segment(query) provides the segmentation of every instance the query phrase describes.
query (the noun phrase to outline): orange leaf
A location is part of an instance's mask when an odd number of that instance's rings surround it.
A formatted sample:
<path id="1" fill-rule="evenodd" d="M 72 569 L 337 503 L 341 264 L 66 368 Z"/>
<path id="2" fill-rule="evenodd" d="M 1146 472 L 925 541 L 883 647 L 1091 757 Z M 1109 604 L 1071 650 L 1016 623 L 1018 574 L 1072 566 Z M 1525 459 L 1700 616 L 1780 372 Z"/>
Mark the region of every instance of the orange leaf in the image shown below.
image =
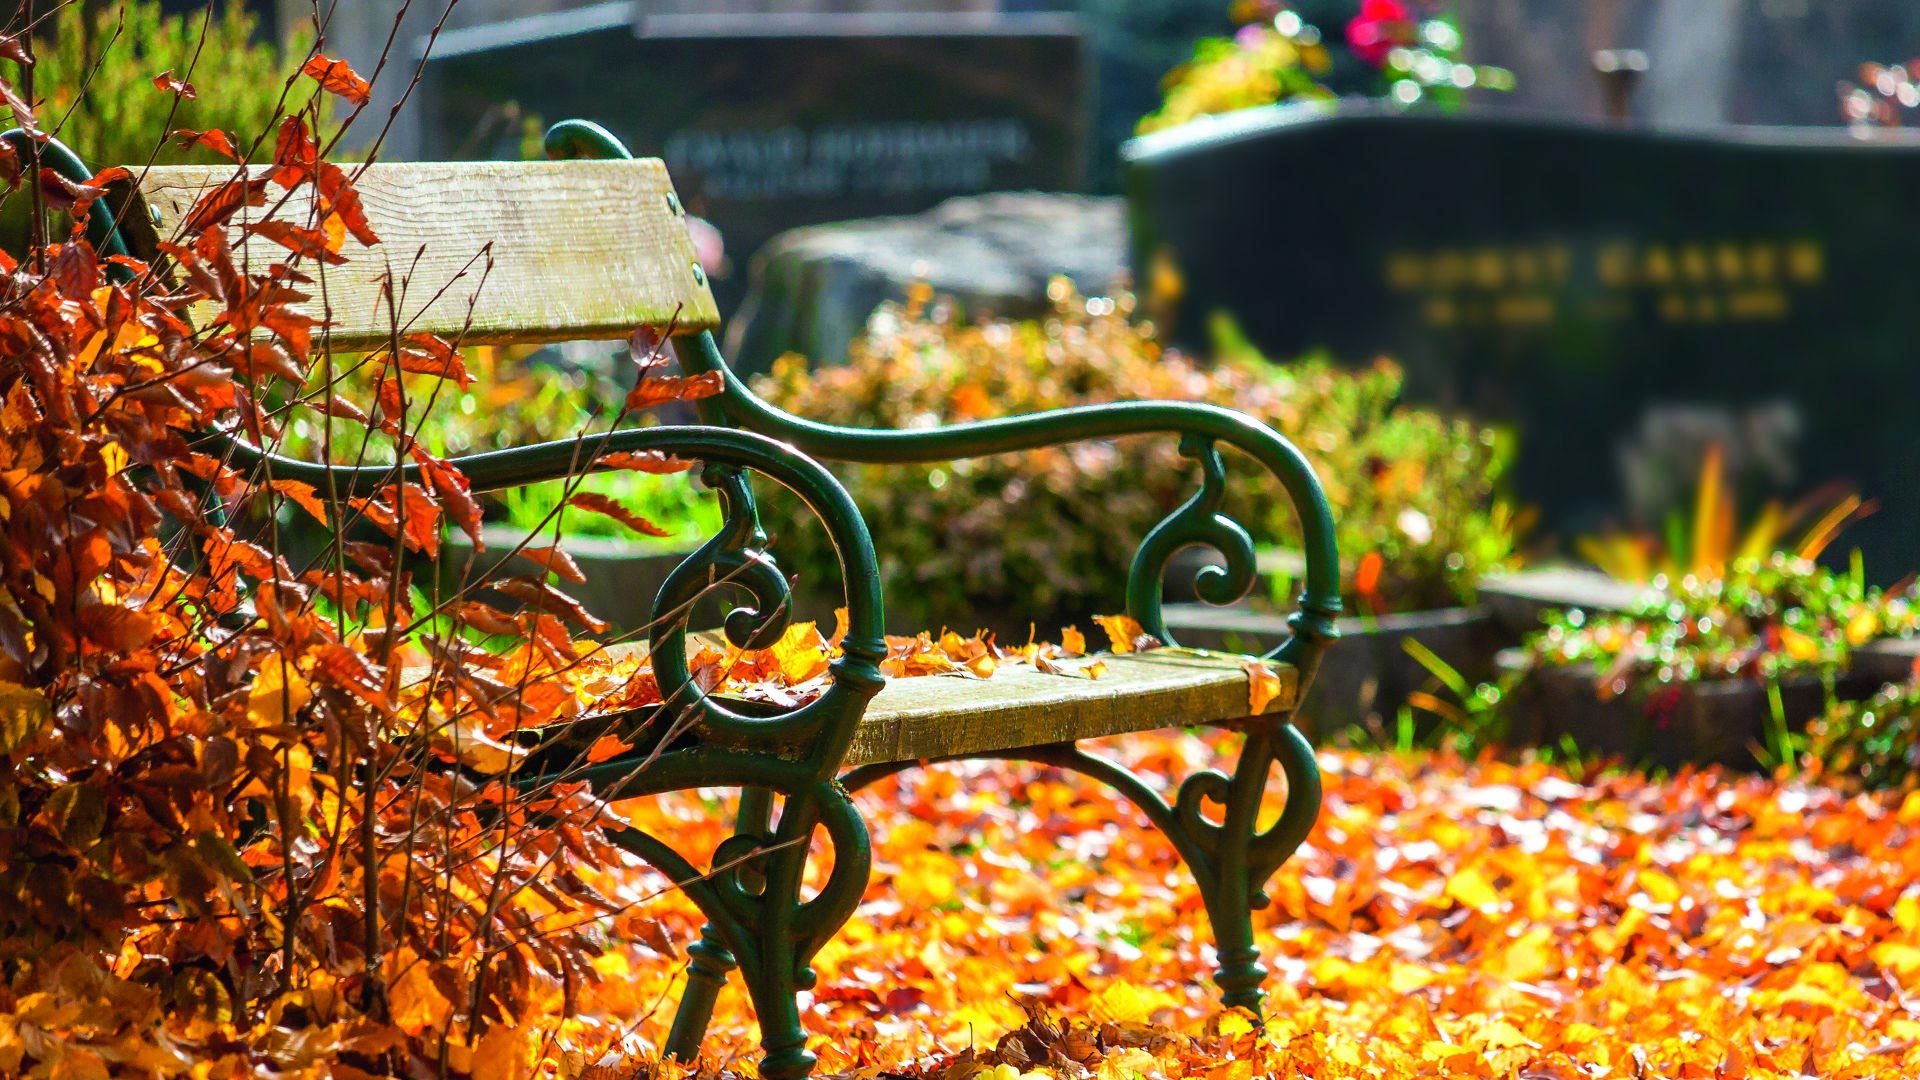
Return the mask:
<path id="1" fill-rule="evenodd" d="M 656 525 L 647 519 L 628 510 L 610 497 L 599 493 L 581 491 L 569 496 L 566 501 L 567 505 L 611 518 L 644 535 L 655 537 L 669 537 L 671 532 Z"/>
<path id="2" fill-rule="evenodd" d="M 192 100 L 198 96 L 194 87 L 189 83 L 173 76 L 170 70 L 162 73 L 153 79 L 153 85 L 158 89 L 174 93 L 185 99 Z"/>
<path id="3" fill-rule="evenodd" d="M 421 332 L 409 335 L 405 340 L 412 348 L 401 348 L 398 364 L 402 370 L 418 374 L 428 374 L 453 380 L 463 389 L 471 385 L 473 381 L 459 352 L 443 339 L 432 333 Z"/>
<path id="4" fill-rule="evenodd" d="M 198 146 L 212 150 L 231 160 L 238 160 L 238 155 L 228 135 L 223 131 L 216 129 L 198 132 L 185 129 L 174 130 L 172 134 L 183 149 Z"/>
<path id="5" fill-rule="evenodd" d="M 196 202 L 182 223 L 182 230 L 189 235 L 195 235 L 223 224 L 242 208 L 248 206 L 257 207 L 265 205 L 266 178 L 234 178 L 211 190 Z"/>
<path id="6" fill-rule="evenodd" d="M 1087 644 L 1083 633 L 1073 626 L 1069 626 L 1062 629 L 1061 636 L 1061 649 L 1068 657 L 1078 657 L 1087 654 Z"/>
<path id="7" fill-rule="evenodd" d="M 528 560 L 572 583 L 584 583 L 587 579 L 575 560 L 556 545 L 545 547 L 522 547 L 518 552 L 519 556 Z"/>
<path id="8" fill-rule="evenodd" d="M 724 377 L 716 370 L 689 377 L 643 377 L 626 399 L 625 408 L 629 411 L 640 411 L 673 401 L 693 401 L 716 395 L 724 389 Z"/>
<path id="9" fill-rule="evenodd" d="M 325 504 L 317 497 L 313 486 L 304 482 L 288 479 L 274 479 L 271 484 L 272 489 L 290 499 L 323 525 L 328 525 L 329 519 Z"/>
<path id="10" fill-rule="evenodd" d="M 320 160 L 313 163 L 311 173 L 324 205 L 331 216 L 337 216 L 351 234 L 363 245 L 371 247 L 379 243 L 378 237 L 372 230 L 359 197 L 346 172 L 331 162 Z"/>
<path id="11" fill-rule="evenodd" d="M 593 462 L 597 467 L 616 470 L 636 471 L 656 475 L 668 475 L 688 471 L 694 466 L 692 461 L 678 458 L 659 451 L 642 451 L 638 452 L 620 452 L 601 455 Z"/>
<path id="12" fill-rule="evenodd" d="M 286 222 L 275 220 L 266 220 L 247 226 L 248 233 L 262 236 L 303 257 L 312 258 L 330 265 L 340 265 L 347 262 L 346 258 L 338 253 L 338 249 L 324 231 L 304 229 Z"/>
<path id="13" fill-rule="evenodd" d="M 1368 551 L 1362 557 L 1356 569 L 1354 583 L 1355 592 L 1363 597 L 1373 598 L 1377 595 L 1384 568 L 1384 557 L 1377 551 Z"/>
<path id="14" fill-rule="evenodd" d="M 1258 659 L 1248 659 L 1242 665 L 1249 678 L 1249 705 L 1250 715 L 1257 716 L 1262 715 L 1270 704 L 1280 696 L 1283 688 L 1282 682 L 1278 674 L 1263 661 Z"/>
<path id="15" fill-rule="evenodd" d="M 370 98 L 370 83 L 360 76 L 344 61 L 315 54 L 302 68 L 302 73 L 315 80 L 325 90 L 343 98 L 356 105 L 366 105 Z"/>
<path id="16" fill-rule="evenodd" d="M 1125 615 L 1095 615 L 1094 619 L 1108 635 L 1111 643 L 1111 651 L 1115 653 L 1128 653 L 1140 648 L 1150 647 L 1154 641 L 1132 617 Z"/>

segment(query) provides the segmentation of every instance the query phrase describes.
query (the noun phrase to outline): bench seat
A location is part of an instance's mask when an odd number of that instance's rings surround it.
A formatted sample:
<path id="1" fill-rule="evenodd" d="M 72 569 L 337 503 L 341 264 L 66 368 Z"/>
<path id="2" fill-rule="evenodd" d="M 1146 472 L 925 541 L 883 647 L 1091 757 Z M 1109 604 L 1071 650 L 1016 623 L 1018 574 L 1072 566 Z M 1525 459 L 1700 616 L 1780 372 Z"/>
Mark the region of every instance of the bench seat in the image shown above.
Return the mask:
<path id="1" fill-rule="evenodd" d="M 1106 670 L 1097 680 L 1049 673 L 1025 664 L 1003 663 L 989 679 L 947 674 L 892 678 L 867 706 L 843 763 L 845 767 L 984 754 L 1150 730 L 1228 723 L 1250 715 L 1248 657 L 1204 650 L 1161 648 L 1139 653 L 1098 655 Z M 1285 714 L 1295 707 L 1300 682 L 1295 667 L 1267 660 L 1279 683 L 1263 713 Z M 613 645 L 607 652 L 621 661 L 645 655 L 644 643 Z"/>
<path id="2" fill-rule="evenodd" d="M 844 763 L 848 766 L 972 755 L 1142 731 L 1228 722 L 1249 716 L 1249 680 L 1243 657 L 1183 649 L 1161 649 L 1144 653 L 1102 656 L 1106 673 L 1092 680 L 1047 673 L 1026 665 L 1004 664 L 987 680 L 941 675 L 893 679 L 869 704 Z M 1292 666 L 1268 663 L 1280 678 L 1281 690 L 1265 711 L 1290 712 L 1299 680 Z"/>

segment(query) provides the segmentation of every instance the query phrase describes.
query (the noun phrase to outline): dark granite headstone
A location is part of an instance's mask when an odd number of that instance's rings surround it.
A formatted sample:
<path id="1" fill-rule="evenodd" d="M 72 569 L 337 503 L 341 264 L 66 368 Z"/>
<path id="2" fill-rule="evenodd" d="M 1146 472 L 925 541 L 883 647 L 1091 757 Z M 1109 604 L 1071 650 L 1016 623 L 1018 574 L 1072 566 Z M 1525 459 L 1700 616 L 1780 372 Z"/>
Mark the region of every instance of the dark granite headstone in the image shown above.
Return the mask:
<path id="1" fill-rule="evenodd" d="M 804 224 L 921 211 L 954 195 L 1008 189 L 1076 190 L 1083 175 L 1085 74 L 1078 20 L 1059 14 L 652 15 L 634 25 L 622 4 L 603 6 L 446 35 L 425 69 L 427 157 L 514 156 L 519 131 L 475 144 L 474 133 L 488 131 L 504 101 L 546 122 L 575 117 L 603 122 L 640 155 L 664 157 L 688 208 L 720 227 L 731 267 L 714 284 L 724 312 L 730 312 L 744 290 L 744 268 L 758 246 L 779 232 Z"/>
<path id="2" fill-rule="evenodd" d="M 838 362 L 880 303 L 904 300 L 915 283 L 924 283 L 968 318 L 1038 318 L 1053 308 L 1048 293 L 1052 278 L 1066 276 L 1084 296 L 1102 295 L 1124 281 L 1127 243 L 1124 206 L 1118 198 L 1051 193 L 1008 192 L 955 198 L 921 214 L 818 225 L 787 232 L 766 245 L 755 264 L 753 288 L 733 324 L 727 344 L 731 365 L 741 374 L 764 372 L 782 353 L 795 352 L 820 362 Z"/>
<path id="3" fill-rule="evenodd" d="M 1659 476 L 1696 468 L 1706 442 L 1728 443 L 1758 488 L 1790 489 L 1845 479 L 1883 508 L 1844 536 L 1882 581 L 1920 568 L 1920 318 L 1911 278 L 1920 231 L 1920 142 L 1855 143 L 1841 130 L 1725 129 L 1662 133 L 1523 119 L 1386 113 L 1360 106 L 1254 110 L 1128 145 L 1137 279 L 1151 290 L 1180 292 L 1174 333 L 1189 341 L 1204 337 L 1208 312 L 1230 311 L 1257 343 L 1278 357 L 1321 345 L 1357 362 L 1382 353 L 1405 362 L 1412 394 L 1515 422 L 1522 438 L 1516 483 L 1562 535 L 1616 516 L 1629 495 L 1660 488 Z"/>

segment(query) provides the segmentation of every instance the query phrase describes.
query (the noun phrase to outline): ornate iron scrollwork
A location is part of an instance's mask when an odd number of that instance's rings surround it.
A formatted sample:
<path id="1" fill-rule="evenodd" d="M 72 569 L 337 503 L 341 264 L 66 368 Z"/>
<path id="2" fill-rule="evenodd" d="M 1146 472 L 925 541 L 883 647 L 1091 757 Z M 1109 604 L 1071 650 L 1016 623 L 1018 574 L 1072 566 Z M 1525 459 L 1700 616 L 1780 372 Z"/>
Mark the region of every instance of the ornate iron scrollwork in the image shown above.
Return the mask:
<path id="1" fill-rule="evenodd" d="M 1225 559 L 1225 565 L 1205 565 L 1197 571 L 1194 582 L 1196 593 L 1209 604 L 1228 605 L 1246 596 L 1256 582 L 1257 572 L 1253 540 L 1242 525 L 1220 512 L 1225 493 L 1225 465 L 1212 438 L 1191 434 L 1182 436 L 1178 447 L 1183 456 L 1200 462 L 1203 482 L 1199 491 L 1154 527 L 1143 540 L 1134 557 L 1127 584 L 1128 611 L 1146 630 L 1169 644 L 1177 644 L 1165 625 L 1161 610 L 1165 574 L 1174 556 L 1182 549 L 1195 545 L 1211 548 Z"/>

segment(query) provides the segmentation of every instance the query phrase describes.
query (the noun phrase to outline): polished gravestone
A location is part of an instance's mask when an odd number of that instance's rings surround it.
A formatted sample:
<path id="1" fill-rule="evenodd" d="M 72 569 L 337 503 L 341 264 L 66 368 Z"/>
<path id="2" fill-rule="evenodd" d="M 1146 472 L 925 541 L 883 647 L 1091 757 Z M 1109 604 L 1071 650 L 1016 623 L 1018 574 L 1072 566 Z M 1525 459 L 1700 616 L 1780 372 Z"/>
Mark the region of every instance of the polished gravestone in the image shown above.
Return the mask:
<path id="1" fill-rule="evenodd" d="M 640 14 L 640 5 L 602 5 L 442 35 L 425 67 L 427 158 L 512 157 L 522 132 L 499 121 L 504 102 L 546 122 L 577 116 L 602 122 L 640 155 L 663 157 L 688 208 L 720 227 L 731 269 L 716 280 L 714 290 L 726 313 L 739 301 L 751 255 L 774 234 L 804 224 L 921 211 L 955 195 L 1010 189 L 1074 190 L 1083 177 L 1085 68 L 1079 22 L 1070 15 L 961 12 L 801 14 Z"/>
<path id="2" fill-rule="evenodd" d="M 1616 516 L 1628 497 L 1696 465 L 1706 442 L 1727 444 L 1754 488 L 1787 490 L 1835 479 L 1849 481 L 1883 508 L 1845 534 L 1882 581 L 1920 568 L 1920 313 L 1911 278 L 1920 226 L 1920 142 L 1856 142 L 1840 130 L 1773 129 L 1633 130 L 1507 117 L 1392 113 L 1355 105 L 1250 110 L 1129 143 L 1127 167 L 1136 274 L 1180 340 L 1200 340 L 1211 312 L 1229 311 L 1258 345 L 1277 357 L 1320 346 L 1356 362 L 1384 353 L 1405 362 L 1413 396 L 1515 423 L 1523 440 L 1516 475 L 1520 495 L 1546 510 L 1549 527 L 1564 534 Z"/>

